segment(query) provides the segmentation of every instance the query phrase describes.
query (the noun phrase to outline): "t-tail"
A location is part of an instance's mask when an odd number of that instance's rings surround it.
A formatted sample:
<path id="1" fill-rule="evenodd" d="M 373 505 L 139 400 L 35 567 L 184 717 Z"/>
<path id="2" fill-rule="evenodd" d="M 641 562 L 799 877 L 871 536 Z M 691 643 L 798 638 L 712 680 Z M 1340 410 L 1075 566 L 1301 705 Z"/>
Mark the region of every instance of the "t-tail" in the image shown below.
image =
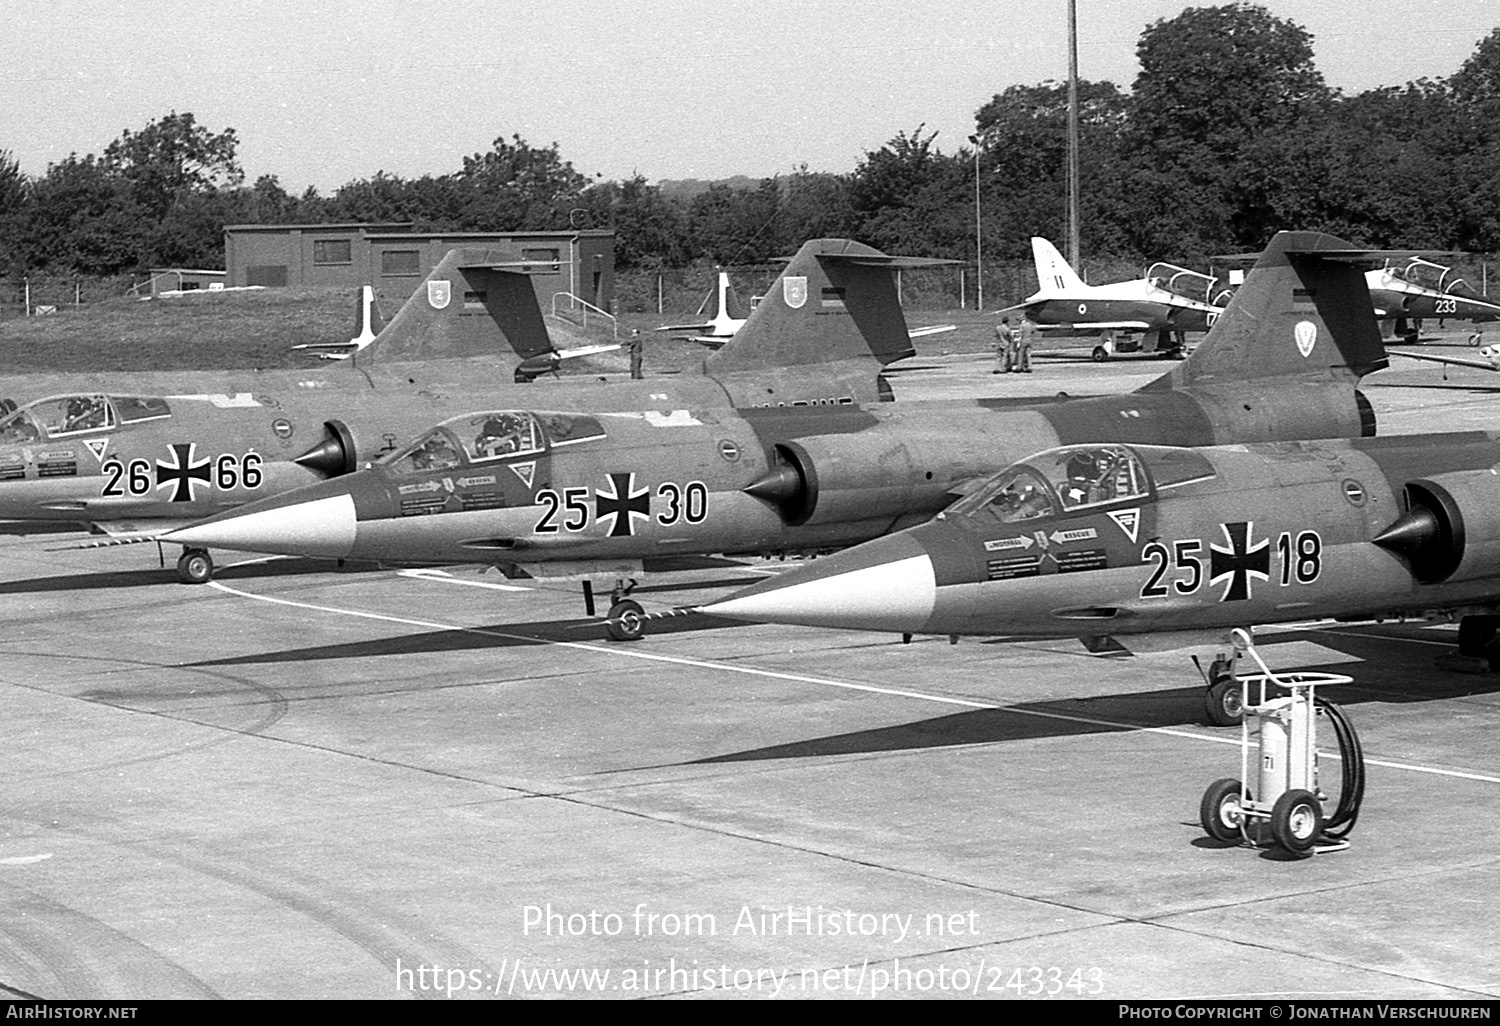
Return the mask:
<path id="1" fill-rule="evenodd" d="M 493 250 L 472 247 L 449 250 L 386 326 L 352 361 L 362 366 L 387 363 L 484 356 L 493 356 L 516 361 L 518 376 L 531 376 L 554 368 L 561 356 L 548 334 L 526 264 Z M 535 373 L 520 373 L 528 367 Z"/>
<path id="2" fill-rule="evenodd" d="M 770 378 L 779 373 L 802 379 L 821 370 L 839 383 L 829 401 L 854 402 L 890 398 L 889 387 L 878 377 L 881 366 L 915 354 L 896 287 L 895 273 L 898 269 L 946 265 L 953 261 L 891 256 L 852 240 L 825 238 L 805 242 L 729 343 L 706 358 L 703 369 L 736 394 L 743 383 L 747 394 L 734 396 L 738 404 L 755 405 L 775 404 L 773 385 L 757 393 L 753 385 L 757 377 Z"/>
<path id="3" fill-rule="evenodd" d="M 1363 271 L 1376 254 L 1320 232 L 1286 231 L 1277 234 L 1262 253 L 1246 279 L 1193 353 L 1173 370 L 1144 386 L 1143 391 L 1222 384 L 1243 387 L 1257 379 L 1308 378 L 1354 382 L 1388 363 Z"/>

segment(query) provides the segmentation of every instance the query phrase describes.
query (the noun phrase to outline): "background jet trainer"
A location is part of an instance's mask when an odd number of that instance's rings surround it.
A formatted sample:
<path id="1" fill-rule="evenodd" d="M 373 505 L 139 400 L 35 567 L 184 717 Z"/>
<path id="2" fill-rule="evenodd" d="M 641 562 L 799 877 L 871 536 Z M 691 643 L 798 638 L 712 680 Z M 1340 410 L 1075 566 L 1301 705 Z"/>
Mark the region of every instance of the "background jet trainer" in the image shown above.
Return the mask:
<path id="1" fill-rule="evenodd" d="M 648 570 L 652 561 L 692 554 L 813 550 L 847 545 L 922 521 L 941 510 L 960 491 L 1029 452 L 1081 439 L 1195 443 L 1372 434 L 1374 417 L 1354 383 L 1385 361 L 1360 270 L 1345 261 L 1325 261 L 1317 253 L 1346 245 L 1316 233 L 1283 233 L 1275 238 L 1233 303 L 1192 357 L 1135 394 L 1079 399 L 1024 410 L 985 401 L 809 409 L 667 410 L 626 415 L 490 410 L 448 420 L 405 450 L 364 471 L 251 505 L 166 536 L 188 546 L 413 563 L 486 563 L 541 576 L 619 576 Z"/>
<path id="2" fill-rule="evenodd" d="M 733 343 L 705 358 L 701 373 L 632 382 L 563 381 L 518 385 L 513 379 L 514 360 L 499 357 L 501 351 L 533 360 L 552 352 L 530 283 L 516 269 L 479 262 L 472 251 L 455 249 L 374 341 L 345 362 L 311 371 L 207 374 L 103 375 L 74 382 L 71 390 L 29 403 L 0 421 L 0 518 L 70 520 L 97 524 L 114 533 L 144 529 L 150 519 L 169 527 L 321 477 L 334 476 L 396 447 L 443 416 L 498 403 L 532 404 L 540 395 L 557 395 L 559 405 L 583 409 L 705 408 L 779 404 L 849 404 L 893 395 L 880 373 L 884 364 L 913 353 L 892 278 L 892 268 L 930 263 L 889 256 L 848 240 L 823 239 L 805 244 Z M 258 468 L 251 474 L 240 470 L 247 459 Z"/>

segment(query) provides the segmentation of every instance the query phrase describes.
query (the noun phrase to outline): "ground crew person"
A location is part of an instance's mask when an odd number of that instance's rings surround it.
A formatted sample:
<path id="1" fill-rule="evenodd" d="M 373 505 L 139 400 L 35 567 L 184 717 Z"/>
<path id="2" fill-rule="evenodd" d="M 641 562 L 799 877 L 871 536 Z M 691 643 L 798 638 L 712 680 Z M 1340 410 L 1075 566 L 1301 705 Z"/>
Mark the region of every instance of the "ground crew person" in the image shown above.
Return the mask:
<path id="1" fill-rule="evenodd" d="M 1030 357 L 1032 345 L 1034 340 L 1034 324 L 1023 317 L 1017 334 L 1017 343 L 1016 358 L 1013 365 L 1013 369 L 1025 373 L 1030 373 L 1032 369 Z"/>
<path id="2" fill-rule="evenodd" d="M 643 378 L 642 368 L 643 358 L 643 341 L 639 329 L 633 329 L 625 347 L 629 357 L 631 378 L 638 380 Z"/>
<path id="3" fill-rule="evenodd" d="M 1010 326 L 1010 318 L 1008 314 L 1003 317 L 995 329 L 995 340 L 996 366 L 992 373 L 997 374 L 1009 372 L 1013 369 L 1016 357 L 1016 344 L 1014 335 Z"/>

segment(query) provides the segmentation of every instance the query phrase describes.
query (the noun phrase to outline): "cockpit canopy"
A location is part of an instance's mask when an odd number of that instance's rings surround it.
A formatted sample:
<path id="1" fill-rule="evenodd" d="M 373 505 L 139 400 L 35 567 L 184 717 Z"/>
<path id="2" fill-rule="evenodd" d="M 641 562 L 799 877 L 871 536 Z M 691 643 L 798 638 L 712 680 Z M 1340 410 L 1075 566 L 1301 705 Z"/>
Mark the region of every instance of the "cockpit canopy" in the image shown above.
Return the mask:
<path id="1" fill-rule="evenodd" d="M 397 451 L 381 462 L 396 475 L 408 475 L 455 469 L 466 464 L 482 464 L 516 457 L 535 456 L 548 449 L 606 437 L 598 418 L 582 414 L 521 411 L 494 411 L 466 415 L 448 420 L 430 430 L 405 449 Z"/>
<path id="2" fill-rule="evenodd" d="M 999 473 L 980 488 L 951 505 L 944 516 L 1014 524 L 1054 516 L 1069 516 L 1126 502 L 1139 504 L 1152 500 L 1158 491 L 1213 477 L 1216 472 L 1208 459 L 1194 449 L 1110 444 L 1083 444 L 1047 450 L 1020 462 Z"/>
<path id="3" fill-rule="evenodd" d="M 165 399 L 158 397 L 128 396 L 112 396 L 95 393 L 83 393 L 45 398 L 26 404 L 0 421 L 0 442 L 21 444 L 110 431 L 124 425 L 170 417 L 172 412 Z"/>
<path id="4" fill-rule="evenodd" d="M 1458 275 L 1452 268 L 1417 257 L 1411 257 L 1405 265 L 1398 264 L 1388 265 L 1388 271 L 1392 276 L 1418 286 L 1449 295 L 1484 300 L 1483 296 Z"/>
<path id="5" fill-rule="evenodd" d="M 1145 277 L 1152 285 L 1185 299 L 1200 303 L 1211 303 L 1215 296 L 1216 277 L 1187 269 L 1170 263 L 1159 262 L 1153 264 L 1147 269 Z"/>

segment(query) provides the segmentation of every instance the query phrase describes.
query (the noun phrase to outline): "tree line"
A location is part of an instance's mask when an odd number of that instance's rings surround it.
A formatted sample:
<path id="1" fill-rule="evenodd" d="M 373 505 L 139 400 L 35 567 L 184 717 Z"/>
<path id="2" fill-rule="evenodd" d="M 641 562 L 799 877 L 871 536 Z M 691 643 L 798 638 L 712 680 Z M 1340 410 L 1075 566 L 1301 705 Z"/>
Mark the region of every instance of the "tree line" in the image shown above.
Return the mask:
<path id="1" fill-rule="evenodd" d="M 107 277 L 161 266 L 222 267 L 222 228 L 237 223 L 413 222 L 418 231 L 498 231 L 608 227 L 616 232 L 616 265 L 624 270 L 761 263 L 818 236 L 852 237 L 893 253 L 975 260 L 976 179 L 985 258 L 1025 260 L 1032 234 L 1061 241 L 1066 233 L 1067 86 L 1049 81 L 1008 87 L 977 110 L 974 135 L 946 153 L 924 125 L 901 131 L 844 175 L 798 170 L 748 184 L 717 183 L 691 192 L 636 177 L 618 181 L 587 177 L 551 146 L 502 137 L 449 173 L 409 178 L 378 172 L 321 196 L 315 188 L 293 196 L 270 174 L 246 184 L 233 128 L 215 132 L 174 110 L 137 131 L 126 130 L 99 155 L 71 155 L 35 178 L 23 175 L 11 154 L 0 148 L 0 272 L 11 278 L 41 272 Z M 1108 81 L 1078 82 L 1083 253 L 1145 263 L 1159 258 L 1199 266 L 1212 254 L 1258 249 L 1279 228 L 1325 229 L 1365 246 L 1500 251 L 1500 28 L 1486 36 L 1454 75 L 1346 95 L 1324 83 L 1307 30 L 1252 3 L 1186 9 L 1144 28 L 1137 47 L 1140 70 L 1129 92 Z"/>

